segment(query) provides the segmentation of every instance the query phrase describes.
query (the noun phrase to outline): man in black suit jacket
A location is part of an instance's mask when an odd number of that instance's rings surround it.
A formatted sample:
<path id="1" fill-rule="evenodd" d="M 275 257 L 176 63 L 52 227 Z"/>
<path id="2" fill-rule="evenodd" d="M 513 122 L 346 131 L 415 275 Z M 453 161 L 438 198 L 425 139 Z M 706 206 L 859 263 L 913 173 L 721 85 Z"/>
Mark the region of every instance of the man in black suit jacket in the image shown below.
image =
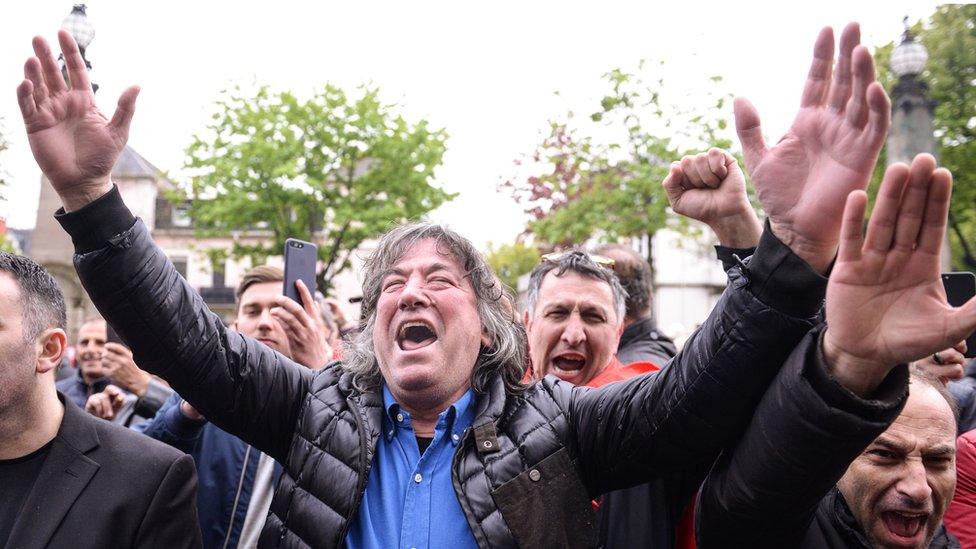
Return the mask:
<path id="1" fill-rule="evenodd" d="M 44 269 L 27 258 L 0 252 L 0 488 L 0 546 L 9 548 L 200 547 L 201 541 L 195 503 L 196 481 L 192 459 L 166 445 L 89 415 L 55 391 L 55 370 L 66 347 L 64 301 L 55 281 Z"/>

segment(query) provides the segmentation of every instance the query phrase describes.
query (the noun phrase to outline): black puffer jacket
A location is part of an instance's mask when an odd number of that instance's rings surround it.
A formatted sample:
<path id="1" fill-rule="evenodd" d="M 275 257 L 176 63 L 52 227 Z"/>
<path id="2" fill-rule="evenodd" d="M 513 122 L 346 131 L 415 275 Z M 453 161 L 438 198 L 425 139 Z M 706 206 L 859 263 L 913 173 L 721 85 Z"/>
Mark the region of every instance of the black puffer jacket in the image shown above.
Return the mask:
<path id="1" fill-rule="evenodd" d="M 453 476 L 456 493 L 480 547 L 533 547 L 594 546 L 596 537 L 590 500 L 600 493 L 644 482 L 656 476 L 691 470 L 713 461 L 723 446 L 740 433 L 787 354 L 814 323 L 826 282 L 768 233 L 748 268 L 731 273 L 731 285 L 701 330 L 690 339 L 684 352 L 658 376 L 644 376 L 591 391 L 547 378 L 517 396 L 506 394 L 499 380 L 477 397 L 476 418 L 453 456 Z M 298 366 L 259 343 L 225 329 L 152 242 L 143 223 L 135 221 L 114 190 L 81 210 L 57 216 L 76 244 L 75 266 L 93 302 L 132 348 L 137 362 L 171 382 L 176 390 L 213 422 L 286 464 L 261 541 L 263 547 L 339 547 L 359 506 L 374 455 L 380 423 L 381 395 L 358 393 L 338 362 L 317 373 Z"/>
<path id="2" fill-rule="evenodd" d="M 860 534 L 844 505 L 839 505 L 833 488 L 855 458 L 897 418 L 908 396 L 908 368 L 903 365 L 894 368 L 868 399 L 861 399 L 841 386 L 827 373 L 821 350 L 821 328 L 803 338 L 765 394 L 746 432 L 716 463 L 699 495 L 696 525 L 698 546 L 703 549 L 718 548 L 793 548 L 806 549 L 862 547 Z"/>

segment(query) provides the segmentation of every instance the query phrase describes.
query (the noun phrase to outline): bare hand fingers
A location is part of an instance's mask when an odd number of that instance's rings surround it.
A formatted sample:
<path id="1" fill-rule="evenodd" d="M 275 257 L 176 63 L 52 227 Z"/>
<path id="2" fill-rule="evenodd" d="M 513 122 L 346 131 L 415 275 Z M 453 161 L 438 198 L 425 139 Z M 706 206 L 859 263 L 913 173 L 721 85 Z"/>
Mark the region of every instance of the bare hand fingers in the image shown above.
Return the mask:
<path id="1" fill-rule="evenodd" d="M 296 283 L 300 298 L 302 302 L 304 310 L 314 324 L 319 324 L 315 321 L 321 316 L 318 310 L 314 299 L 309 290 L 303 281 L 299 279 Z"/>
<path id="2" fill-rule="evenodd" d="M 911 163 L 909 177 L 896 222 L 894 242 L 894 248 L 904 252 L 910 252 L 915 250 L 926 206 L 930 180 L 933 173 L 936 168 L 936 161 L 931 155 L 922 154 L 915 157 Z"/>
<path id="3" fill-rule="evenodd" d="M 852 74 L 853 80 L 851 94 L 846 110 L 847 123 L 856 128 L 862 128 L 868 123 L 868 107 L 866 99 L 868 86 L 875 81 L 875 76 L 873 59 L 865 46 L 857 46 L 853 52 L 852 59 L 853 69 Z"/>
<path id="4" fill-rule="evenodd" d="M 701 188 L 706 188 L 707 186 L 697 168 L 694 156 L 689 155 L 683 157 L 681 160 L 681 168 L 685 176 L 684 186 L 686 189 Z"/>
<path id="5" fill-rule="evenodd" d="M 869 110 L 869 120 L 867 129 L 870 133 L 871 144 L 873 151 L 878 151 L 887 136 L 890 124 L 891 112 L 891 106 L 890 101 L 881 84 L 875 81 L 870 84 L 867 90 L 867 99 Z"/>
<path id="6" fill-rule="evenodd" d="M 761 161 L 767 150 L 766 144 L 762 134 L 761 124 L 758 112 L 752 104 L 746 98 L 736 97 L 734 101 L 734 115 L 736 130 L 743 152 L 747 167 L 750 171 L 755 169 Z"/>
<path id="7" fill-rule="evenodd" d="M 852 82 L 851 65 L 851 57 L 854 49 L 860 42 L 860 32 L 858 23 L 849 23 L 842 32 L 840 40 L 840 48 L 836 66 L 833 72 L 833 76 L 828 99 L 828 105 L 838 111 L 843 111 L 850 96 Z"/>
<path id="8" fill-rule="evenodd" d="M 673 208 L 680 199 L 684 191 L 683 183 L 684 177 L 679 162 L 672 162 L 670 166 L 669 173 L 665 178 L 662 183 L 664 189 L 668 198 L 670 206 Z"/>
<path id="9" fill-rule="evenodd" d="M 890 249 L 901 199 L 909 174 L 909 167 L 902 163 L 895 163 L 887 168 L 877 196 L 875 206 L 870 218 L 865 243 L 867 248 L 878 252 L 885 253 Z"/>
<path id="10" fill-rule="evenodd" d="M 814 47 L 814 57 L 811 64 L 801 100 L 801 107 L 819 106 L 824 103 L 831 80 L 831 69 L 833 62 L 834 45 L 833 30 L 829 27 L 825 27 L 819 34 Z"/>
<path id="11" fill-rule="evenodd" d="M 30 80 L 26 79 L 18 86 L 17 91 L 18 101 L 24 120 L 26 121 L 30 119 L 36 114 L 37 110 L 36 104 L 33 97 L 33 90 L 34 86 Z M 28 133 L 30 130 L 28 127 Z"/>
<path id="12" fill-rule="evenodd" d="M 276 307 L 271 310 L 271 314 L 278 322 L 281 326 L 289 340 L 303 340 L 308 328 L 293 311 L 285 309 L 284 307 Z M 299 308 L 299 313 L 304 314 L 304 312 Z"/>
<path id="13" fill-rule="evenodd" d="M 44 103 L 47 99 L 49 94 L 47 87 L 44 82 L 40 64 L 36 57 L 31 57 L 25 62 L 24 69 L 25 78 L 29 80 L 33 86 L 32 93 L 34 102 L 39 105 Z"/>
<path id="14" fill-rule="evenodd" d="M 119 98 L 117 107 L 109 125 L 113 132 L 123 141 L 127 141 L 129 130 L 134 113 L 136 100 L 141 89 L 137 86 L 133 86 L 126 89 Z"/>
<path id="15" fill-rule="evenodd" d="M 849 262 L 858 261 L 861 257 L 863 242 L 862 231 L 864 214 L 867 206 L 867 196 L 865 192 L 860 190 L 855 190 L 849 194 L 846 201 L 842 220 L 838 253 L 838 261 Z"/>
<path id="16" fill-rule="evenodd" d="M 87 68 L 81 54 L 77 44 L 71 34 L 68 31 L 61 29 L 58 34 L 59 43 L 64 57 L 72 90 L 84 90 L 91 91 Z"/>
<path id="17" fill-rule="evenodd" d="M 47 41 L 38 36 L 34 38 L 32 43 L 35 54 L 38 59 L 42 69 L 46 86 L 51 94 L 59 93 L 67 89 L 62 72 Z"/>
<path id="18" fill-rule="evenodd" d="M 715 174 L 711 168 L 708 153 L 700 153 L 702 154 L 695 155 L 692 160 L 693 165 L 704 185 L 710 188 L 717 188 L 721 182 L 722 178 Z"/>
<path id="19" fill-rule="evenodd" d="M 918 238 L 917 249 L 923 252 L 938 256 L 941 252 L 943 240 L 945 235 L 952 188 L 952 174 L 944 168 L 939 168 L 934 171 L 930 179 L 925 212 L 920 233 Z M 954 340 L 963 339 L 965 335 Z"/>
<path id="20" fill-rule="evenodd" d="M 730 155 L 721 149 L 712 147 L 707 153 L 708 166 L 711 172 L 717 176 L 720 180 L 724 180 L 728 176 L 729 170 L 727 163 L 728 158 Z"/>

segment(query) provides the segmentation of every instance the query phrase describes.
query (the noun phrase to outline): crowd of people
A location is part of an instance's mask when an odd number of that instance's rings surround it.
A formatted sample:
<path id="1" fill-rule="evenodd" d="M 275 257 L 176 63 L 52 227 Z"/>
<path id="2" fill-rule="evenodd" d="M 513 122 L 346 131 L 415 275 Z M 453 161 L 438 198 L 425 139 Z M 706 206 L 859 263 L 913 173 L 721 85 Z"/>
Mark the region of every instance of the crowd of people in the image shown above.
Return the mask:
<path id="1" fill-rule="evenodd" d="M 124 203 L 108 175 L 128 136 L 139 88 L 126 89 L 111 120 L 98 111 L 78 47 L 66 31 L 59 34 L 67 82 L 47 42 L 37 37 L 17 94 L 34 157 L 63 202 L 55 217 L 74 242 L 77 275 L 103 317 L 86 321 L 77 333 L 74 367 L 63 365 L 67 344 L 64 300 L 52 277 L 28 258 L 0 253 L 0 546 L 11 547 L 919 547 L 976 547 L 976 364 L 964 369 L 965 337 L 976 329 L 976 298 L 958 309 L 947 305 L 938 267 L 953 179 L 929 154 L 888 168 L 865 227 L 868 183 L 887 132 L 891 109 L 855 23 L 842 31 L 836 54 L 832 29 L 819 33 L 796 120 L 775 146 L 765 144 L 756 108 L 740 97 L 735 103 L 736 126 L 749 175 L 767 219 L 761 222 L 748 200 L 744 172 L 730 153 L 717 148 L 675 160 L 663 185 L 674 212 L 708 225 L 720 243 L 715 250 L 728 275 L 728 287 L 701 326 L 679 349 L 654 324 L 650 267 L 640 255 L 620 245 L 547 254 L 532 272 L 519 304 L 471 242 L 448 228 L 427 222 L 397 226 L 381 237 L 363 269 L 362 319 L 341 341 L 333 309 L 298 282 L 299 303 L 284 296 L 282 270 L 260 265 L 245 273 L 236 292 L 237 320 L 226 326 L 183 279 Z"/>

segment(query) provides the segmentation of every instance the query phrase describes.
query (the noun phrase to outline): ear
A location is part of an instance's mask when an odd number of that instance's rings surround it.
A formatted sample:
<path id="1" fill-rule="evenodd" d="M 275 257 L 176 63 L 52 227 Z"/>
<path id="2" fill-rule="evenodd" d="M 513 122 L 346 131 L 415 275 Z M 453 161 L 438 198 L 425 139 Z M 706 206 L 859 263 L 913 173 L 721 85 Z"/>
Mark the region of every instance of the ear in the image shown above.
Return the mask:
<path id="1" fill-rule="evenodd" d="M 527 310 L 523 312 L 523 324 L 527 332 L 529 330 L 531 323 L 531 318 L 528 310 Z"/>
<path id="2" fill-rule="evenodd" d="M 621 337 L 624 330 L 625 322 L 620 322 L 617 327 L 616 331 L 616 335 L 618 343 L 619 343 L 620 336 Z"/>
<path id="3" fill-rule="evenodd" d="M 231 330 L 236 331 L 234 332 L 239 332 L 238 328 L 238 324 L 237 320 L 234 320 L 229 326 Z"/>
<path id="4" fill-rule="evenodd" d="M 66 334 L 61 328 L 52 328 L 43 331 L 36 339 L 35 343 L 37 355 L 36 370 L 37 374 L 43 374 L 53 370 L 58 366 L 67 347 Z"/>

